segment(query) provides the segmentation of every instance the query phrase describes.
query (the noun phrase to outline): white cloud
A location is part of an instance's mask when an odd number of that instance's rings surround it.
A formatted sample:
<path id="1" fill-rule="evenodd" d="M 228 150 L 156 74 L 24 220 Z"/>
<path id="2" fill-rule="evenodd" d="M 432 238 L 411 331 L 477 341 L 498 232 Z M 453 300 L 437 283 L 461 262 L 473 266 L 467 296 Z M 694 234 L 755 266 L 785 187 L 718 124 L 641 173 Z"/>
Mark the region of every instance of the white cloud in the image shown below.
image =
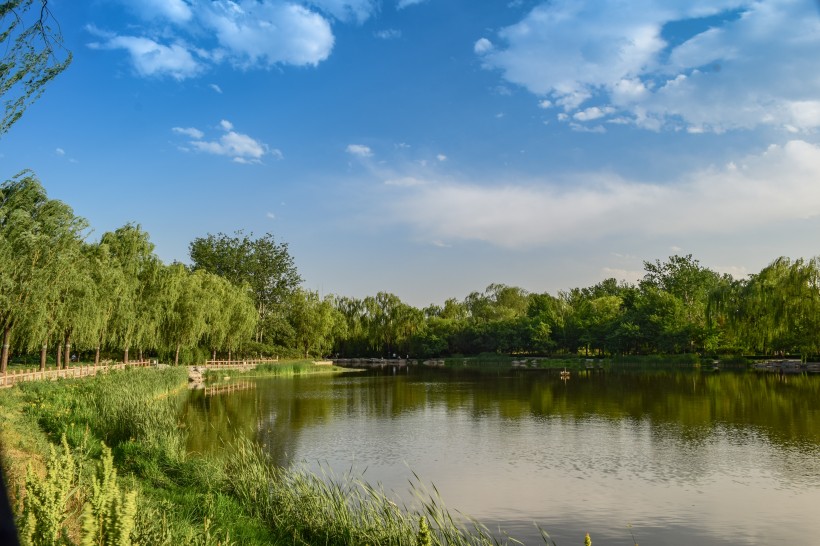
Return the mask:
<path id="1" fill-rule="evenodd" d="M 399 178 L 385 180 L 384 184 L 390 186 L 409 187 L 423 185 L 427 183 L 422 179 L 410 176 L 406 176 Z"/>
<path id="2" fill-rule="evenodd" d="M 391 184 L 401 196 L 391 195 L 391 202 L 400 204 L 389 209 L 387 221 L 409 225 L 426 240 L 481 241 L 501 247 L 524 248 L 556 243 L 571 244 L 614 236 L 668 236 L 677 238 L 689 235 L 705 235 L 712 238 L 754 229 L 768 229 L 785 222 L 820 217 L 820 146 L 796 139 L 783 146 L 771 146 L 765 152 L 738 160 L 722 168 L 714 168 L 684 176 L 675 183 L 639 183 L 608 175 L 590 175 L 570 187 L 552 182 L 510 183 L 499 185 L 415 179 L 413 184 Z"/>
<path id="3" fill-rule="evenodd" d="M 201 139 L 205 136 L 203 132 L 195 128 L 191 127 L 192 128 L 173 127 L 172 130 L 175 133 L 188 136 L 194 139 Z"/>
<path id="4" fill-rule="evenodd" d="M 718 265 L 711 268 L 721 274 L 727 274 L 736 279 L 742 279 L 748 277 L 750 273 L 747 267 L 743 266 L 731 265 Z"/>
<path id="5" fill-rule="evenodd" d="M 447 160 L 449 158 L 444 154 L 436 154 L 438 155 L 436 157 L 438 161 L 443 162 Z"/>
<path id="6" fill-rule="evenodd" d="M 400 10 L 410 6 L 419 4 L 424 2 L 428 0 L 398 0 L 397 5 L 397 9 L 399 9 Z"/>
<path id="7" fill-rule="evenodd" d="M 483 37 L 475 42 L 474 47 L 474 52 L 479 55 L 484 54 L 489 52 L 493 49 L 493 45 L 491 41 Z"/>
<path id="8" fill-rule="evenodd" d="M 142 76 L 169 75 L 177 79 L 189 78 L 203 73 L 210 66 L 221 63 L 228 63 L 243 69 L 264 68 L 281 65 L 314 66 L 328 58 L 334 46 L 334 37 L 329 20 L 320 13 L 306 6 L 286 0 L 214 0 L 202 2 L 187 2 L 183 0 L 145 0 L 140 2 L 121 0 L 130 6 L 150 24 L 141 36 L 99 30 L 92 26 L 86 28 L 93 34 L 106 40 L 88 45 L 97 49 L 123 49 L 128 51 L 137 73 Z M 376 0 L 312 0 L 308 4 L 332 17 L 346 21 L 364 22 L 378 7 Z"/>
<path id="9" fill-rule="evenodd" d="M 365 145 L 357 144 L 349 144 L 346 148 L 346 152 L 354 156 L 365 158 L 372 157 L 373 155 L 371 148 Z"/>
<path id="10" fill-rule="evenodd" d="M 334 38 L 329 22 L 319 14 L 299 5 L 273 0 L 266 1 L 248 0 L 233 2 L 218 0 L 201 4 L 199 16 L 204 26 L 214 32 L 221 47 L 227 52 L 228 58 L 233 64 L 243 67 L 265 67 L 280 64 L 303 65 L 316 65 L 329 56 L 334 44 Z"/>
<path id="11" fill-rule="evenodd" d="M 212 83 L 208 85 L 210 86 L 209 87 L 217 93 L 220 94 L 224 93 L 223 92 L 220 86 L 216 84 Z"/>
<path id="12" fill-rule="evenodd" d="M 591 107 L 573 114 L 574 119 L 582 122 L 595 120 L 603 117 L 615 111 L 614 108 L 608 107 L 601 108 L 597 107 Z"/>
<path id="13" fill-rule="evenodd" d="M 140 76 L 160 76 L 167 75 L 180 80 L 198 75 L 205 68 L 193 55 L 186 45 L 181 43 L 175 43 L 168 45 L 161 44 L 149 38 L 130 36 L 114 36 L 104 42 L 88 44 L 93 49 L 123 49 L 128 52 L 135 69 Z"/>
<path id="14" fill-rule="evenodd" d="M 272 212 L 267 212 L 266 214 L 266 218 L 271 219 L 276 219 L 276 215 Z"/>
<path id="15" fill-rule="evenodd" d="M 56 147 L 55 153 L 60 156 L 64 156 L 66 153 L 64 150 L 64 149 L 58 147 L 57 149 Z"/>
<path id="16" fill-rule="evenodd" d="M 191 8 L 184 0 L 120 0 L 125 4 L 132 8 L 142 17 L 148 19 L 166 19 L 175 23 L 184 23 L 190 20 L 193 15 Z"/>
<path id="17" fill-rule="evenodd" d="M 619 281 L 626 281 L 632 283 L 636 283 L 644 277 L 645 272 L 642 270 L 632 270 L 621 268 L 602 267 L 601 273 L 604 278 L 614 278 Z"/>
<path id="18" fill-rule="evenodd" d="M 539 101 L 538 106 L 542 109 L 548 109 L 552 107 L 553 103 L 549 100 L 544 99 L 544 100 Z"/>
<path id="19" fill-rule="evenodd" d="M 230 157 L 233 162 L 244 164 L 261 163 L 261 159 L 268 155 L 280 160 L 283 156 L 279 149 L 271 149 L 264 143 L 245 134 L 236 132 L 232 123 L 226 120 L 222 120 L 219 126 L 225 133 L 215 140 L 204 140 L 204 133 L 194 128 L 184 128 L 176 127 L 172 129 L 175 133 L 187 136 L 193 139 L 187 143 L 186 151 L 191 150 L 209 154 Z"/>
<path id="20" fill-rule="evenodd" d="M 499 31 L 492 51 L 479 52 L 486 68 L 501 70 L 504 79 L 520 85 L 572 113 L 581 108 L 612 106 L 619 108 L 619 118 L 651 130 L 696 128 L 707 133 L 769 125 L 805 133 L 820 127 L 820 78 L 807 76 L 820 73 L 820 22 L 815 3 L 790 0 L 647 0 L 623 3 L 556 0 L 539 4 L 520 21 Z M 713 16 L 711 27 L 678 42 L 668 42 L 664 29 L 666 24 Z"/>
<path id="21" fill-rule="evenodd" d="M 387 40 L 400 38 L 402 34 L 400 30 L 394 29 L 385 29 L 378 31 L 374 32 L 374 36 L 381 39 Z"/>
<path id="22" fill-rule="evenodd" d="M 336 18 L 343 21 L 354 21 L 361 24 L 377 11 L 378 5 L 375 0 L 309 0 L 309 3 L 317 7 Z"/>

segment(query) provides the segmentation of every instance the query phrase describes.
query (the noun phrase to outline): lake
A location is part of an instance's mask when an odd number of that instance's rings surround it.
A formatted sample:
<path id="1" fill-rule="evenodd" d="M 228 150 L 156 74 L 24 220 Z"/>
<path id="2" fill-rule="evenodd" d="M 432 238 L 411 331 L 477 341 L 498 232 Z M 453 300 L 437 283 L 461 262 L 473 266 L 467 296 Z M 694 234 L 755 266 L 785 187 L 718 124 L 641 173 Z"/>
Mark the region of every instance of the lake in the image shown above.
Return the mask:
<path id="1" fill-rule="evenodd" d="M 820 377 L 763 375 L 754 373 L 646 372 L 575 372 L 567 381 L 552 373 L 529 371 L 482 374 L 413 368 L 399 371 L 326 374 L 255 380 L 252 389 L 206 397 L 201 391 L 192 392 L 185 409 L 190 451 L 206 452 L 221 448 L 239 433 L 257 439 L 281 466 L 304 464 L 311 469 L 341 477 L 349 473 L 381 486 L 406 502 L 414 502 L 410 483 L 429 489 L 434 485 L 448 508 L 476 518 L 502 538 L 505 532 L 527 544 L 542 544 L 536 523 L 560 546 L 582 543 L 587 531 L 597 545 L 712 545 L 812 543 L 820 533 L 820 442 Z"/>

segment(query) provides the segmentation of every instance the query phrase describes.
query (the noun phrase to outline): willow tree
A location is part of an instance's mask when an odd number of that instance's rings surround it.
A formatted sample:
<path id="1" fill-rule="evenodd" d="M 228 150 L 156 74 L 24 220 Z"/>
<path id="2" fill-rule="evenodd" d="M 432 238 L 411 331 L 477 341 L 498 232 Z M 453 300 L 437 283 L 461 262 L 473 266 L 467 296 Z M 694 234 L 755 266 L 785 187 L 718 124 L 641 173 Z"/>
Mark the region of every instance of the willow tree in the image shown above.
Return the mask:
<path id="1" fill-rule="evenodd" d="M 820 262 L 817 258 L 810 260 L 797 259 L 793 262 L 787 258 L 781 257 L 774 261 L 750 279 L 744 299 L 746 330 L 757 342 L 757 346 L 765 352 L 771 350 L 778 352 L 799 351 L 804 359 L 808 354 L 818 352 L 819 346 L 818 331 L 820 331 Z"/>
<path id="2" fill-rule="evenodd" d="M 233 352 L 241 348 L 244 343 L 252 339 L 253 334 L 256 330 L 259 319 L 255 303 L 245 287 L 229 284 L 224 296 L 224 301 L 220 304 L 220 308 L 224 314 L 228 326 L 225 332 L 223 348 L 228 350 L 229 361 Z"/>
<path id="3" fill-rule="evenodd" d="M 111 315 L 111 342 L 123 350 L 123 362 L 129 363 L 129 351 L 132 346 L 145 340 L 148 334 L 157 330 L 151 322 L 155 315 L 150 312 L 150 296 L 157 279 L 159 268 L 159 261 L 153 253 L 154 246 L 149 240 L 148 234 L 137 225 L 128 224 L 112 232 L 105 233 L 100 242 L 108 248 L 114 266 L 120 269 L 121 292 L 120 297 L 113 304 Z"/>
<path id="4" fill-rule="evenodd" d="M 211 303 L 205 291 L 204 279 L 208 273 L 201 271 L 190 273 L 182 264 L 173 264 L 162 269 L 161 278 L 163 316 L 160 329 L 160 336 L 166 347 L 174 351 L 174 365 L 178 365 L 180 351 L 183 347 L 188 348 L 195 346 L 205 333 L 208 326 L 208 308 Z"/>
<path id="5" fill-rule="evenodd" d="M 34 302 L 53 291 L 61 277 L 60 258 L 68 248 L 75 247 L 86 225 L 84 220 L 75 216 L 71 208 L 59 201 L 48 199 L 45 191 L 40 183 L 31 172 L 26 171 L 0 185 L 0 257 L 6 258 L 0 264 L 0 327 L 2 331 L 3 345 L 0 357 L 0 373 L 5 373 L 8 362 L 12 331 L 17 323 L 26 323 L 31 331 L 39 330 L 37 311 Z"/>
<path id="6" fill-rule="evenodd" d="M 333 346 L 333 334 L 338 323 L 345 320 L 336 308 L 332 295 L 321 299 L 317 292 L 300 289 L 293 293 L 290 300 L 289 321 L 293 329 L 296 346 L 303 352 L 304 358 L 308 358 L 312 351 L 319 355 Z"/>
<path id="7" fill-rule="evenodd" d="M 51 274 L 44 270 L 40 270 L 40 276 L 52 276 L 50 280 L 41 279 L 42 288 L 29 305 L 28 320 L 23 324 L 24 328 L 23 335 L 26 341 L 25 349 L 30 350 L 40 349 L 40 369 L 45 369 L 47 348 L 52 341 L 56 342 L 57 356 L 57 366 L 69 367 L 72 343 L 78 337 L 81 343 L 88 343 L 89 325 L 93 323 L 98 313 L 94 300 L 96 288 L 90 276 L 86 258 L 82 251 L 83 242 L 78 239 L 69 239 L 59 249 L 54 258 Z"/>
<path id="8" fill-rule="evenodd" d="M 8 131 L 13 124 L 20 119 L 27 107 L 41 96 L 47 83 L 67 68 L 72 58 L 71 53 L 64 48 L 61 34 L 58 26 L 51 16 L 47 0 L 6 0 L 0 4 L 0 49 L 3 53 L 0 59 L 0 94 L 3 98 L 4 113 L 0 126 L 0 136 Z"/>
<path id="9" fill-rule="evenodd" d="M 225 347 L 226 341 L 230 327 L 230 315 L 222 307 L 229 299 L 234 287 L 228 280 L 217 275 L 205 272 L 202 278 L 202 296 L 206 298 L 204 318 L 205 326 L 202 341 L 212 352 L 212 359 L 216 361 L 217 351 Z"/>

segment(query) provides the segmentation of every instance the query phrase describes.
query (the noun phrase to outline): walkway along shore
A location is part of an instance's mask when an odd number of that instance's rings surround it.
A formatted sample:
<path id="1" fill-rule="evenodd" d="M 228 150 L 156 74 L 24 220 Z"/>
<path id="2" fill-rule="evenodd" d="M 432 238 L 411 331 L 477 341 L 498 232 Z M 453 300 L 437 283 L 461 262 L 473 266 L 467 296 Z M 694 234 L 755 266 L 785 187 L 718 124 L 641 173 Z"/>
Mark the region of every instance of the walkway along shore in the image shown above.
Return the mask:
<path id="1" fill-rule="evenodd" d="M 96 365 L 91 364 L 87 365 L 79 365 L 67 368 L 41 371 L 8 371 L 4 374 L 0 374 L 0 388 L 10 387 L 17 383 L 27 381 L 54 380 L 62 378 L 77 378 L 96 375 L 99 373 L 106 373 L 111 370 L 120 370 L 130 367 L 147 367 L 152 365 L 152 361 L 146 360 L 140 361 L 132 361 L 128 363 L 116 363 Z"/>
<path id="2" fill-rule="evenodd" d="M 112 370 L 121 370 L 131 367 L 165 366 L 161 364 L 157 364 L 157 360 L 142 360 L 140 361 L 131 361 L 127 363 L 91 364 L 85 365 L 81 364 L 61 369 L 54 369 L 42 371 L 38 370 L 34 371 L 9 370 L 4 374 L 0 374 L 0 388 L 10 387 L 18 383 L 26 381 L 56 380 L 63 378 L 79 378 L 96 375 L 100 373 L 106 373 Z M 210 360 L 201 366 L 189 366 L 189 371 L 197 367 L 202 370 L 213 369 L 251 369 L 262 363 L 278 363 L 278 359 L 224 360 Z"/>

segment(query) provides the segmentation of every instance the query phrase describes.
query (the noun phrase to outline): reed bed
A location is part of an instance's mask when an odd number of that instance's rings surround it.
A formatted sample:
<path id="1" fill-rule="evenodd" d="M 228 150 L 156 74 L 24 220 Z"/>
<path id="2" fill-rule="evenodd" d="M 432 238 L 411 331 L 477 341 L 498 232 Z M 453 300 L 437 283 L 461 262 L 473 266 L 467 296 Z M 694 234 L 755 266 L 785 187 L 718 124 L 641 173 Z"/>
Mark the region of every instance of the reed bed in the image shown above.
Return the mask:
<path id="1" fill-rule="evenodd" d="M 264 451 L 248 438 L 242 439 L 219 455 L 204 456 L 185 454 L 185 432 L 179 420 L 186 380 L 185 368 L 127 370 L 88 379 L 24 383 L 0 394 L 0 407 L 9 417 L 1 424 L 4 466 L 36 464 L 43 475 L 47 461 L 39 456 L 44 445 L 67 445 L 78 465 L 75 497 L 61 508 L 67 544 L 80 543 L 83 531 L 77 508 L 93 493 L 88 477 L 106 456 L 113 456 L 113 463 L 122 479 L 122 492 L 135 491 L 138 507 L 129 544 L 152 544 L 232 545 L 237 544 L 339 545 L 438 546 L 521 544 L 510 537 L 497 538 L 475 521 L 450 515 L 436 492 L 429 496 L 422 487 L 414 488 L 417 500 L 412 507 L 400 506 L 380 489 L 356 478 L 312 473 L 303 468 L 285 469 L 273 465 Z M 274 365 L 275 372 L 285 376 L 306 373 L 314 366 L 306 362 Z M 24 495 L 19 472 L 11 474 L 18 510 Z"/>
<path id="2" fill-rule="evenodd" d="M 357 478 L 346 476 L 339 479 L 328 473 L 317 474 L 302 468 L 284 469 L 273 465 L 264 451 L 249 439 L 241 439 L 230 451 L 233 455 L 226 464 L 226 484 L 228 489 L 244 505 L 253 507 L 253 512 L 275 530 L 278 539 L 288 544 L 310 546 L 320 545 L 333 546 L 375 545 L 396 546 L 416 546 L 420 544 L 435 546 L 478 546 L 522 543 L 510 537 L 499 538 L 492 535 L 486 527 L 468 518 L 460 518 L 460 523 L 443 504 L 436 490 L 431 494 L 419 485 L 411 484 L 416 501 L 416 507 L 400 506 L 382 490 Z M 425 534 L 422 528 L 430 522 L 426 540 L 421 539 Z"/>

